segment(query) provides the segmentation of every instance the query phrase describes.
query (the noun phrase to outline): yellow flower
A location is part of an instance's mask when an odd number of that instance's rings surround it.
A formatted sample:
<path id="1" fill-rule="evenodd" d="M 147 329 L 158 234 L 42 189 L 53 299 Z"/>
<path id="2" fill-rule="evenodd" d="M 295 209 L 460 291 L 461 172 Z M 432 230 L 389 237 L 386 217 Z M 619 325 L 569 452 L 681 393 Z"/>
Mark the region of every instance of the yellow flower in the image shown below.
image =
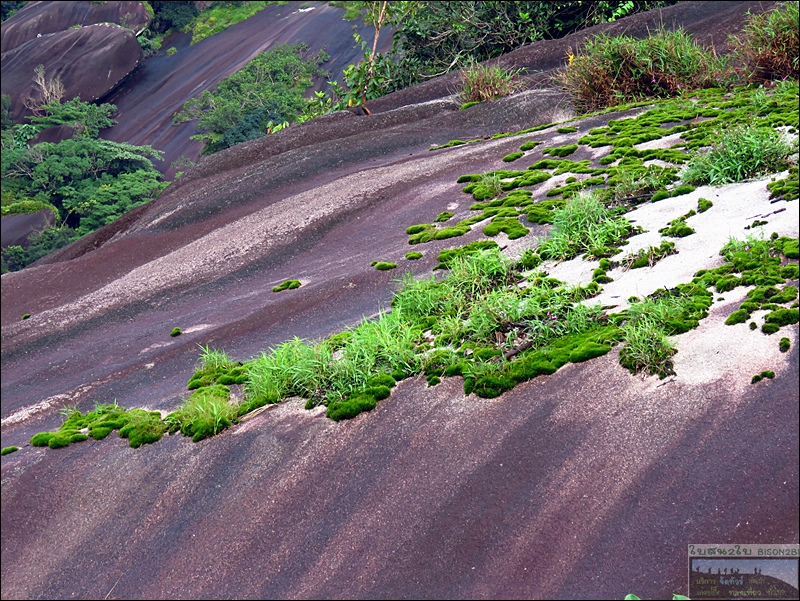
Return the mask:
<path id="1" fill-rule="evenodd" d="M 568 53 L 568 63 L 570 67 L 573 63 L 575 56 L 571 51 L 569 52 Z"/>

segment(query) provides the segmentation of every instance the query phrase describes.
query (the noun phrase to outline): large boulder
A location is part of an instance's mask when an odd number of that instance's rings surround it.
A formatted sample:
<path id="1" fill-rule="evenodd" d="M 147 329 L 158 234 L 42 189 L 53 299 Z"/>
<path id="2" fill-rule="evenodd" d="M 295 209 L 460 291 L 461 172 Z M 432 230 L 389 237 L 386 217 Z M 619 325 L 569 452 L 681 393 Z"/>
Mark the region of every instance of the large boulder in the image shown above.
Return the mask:
<path id="1" fill-rule="evenodd" d="M 150 17 L 142 3 L 135 1 L 105 2 L 71 1 L 57 2 L 47 1 L 30 3 L 24 7 L 2 24 L 0 36 L 0 53 L 5 53 L 37 37 L 66 30 L 77 25 L 85 26 L 102 23 L 115 23 L 139 33 L 147 27 L 150 21 Z"/>
<path id="2" fill-rule="evenodd" d="M 11 96 L 12 116 L 17 121 L 30 112 L 24 106 L 25 99 L 35 94 L 34 73 L 38 65 L 44 65 L 46 79 L 59 78 L 65 87 L 64 99 L 68 100 L 78 96 L 85 101 L 93 101 L 104 97 L 138 66 L 144 55 L 133 31 L 110 22 L 46 34 L 29 40 L 2 55 L 3 75 L 1 88 L 3 93 Z"/>

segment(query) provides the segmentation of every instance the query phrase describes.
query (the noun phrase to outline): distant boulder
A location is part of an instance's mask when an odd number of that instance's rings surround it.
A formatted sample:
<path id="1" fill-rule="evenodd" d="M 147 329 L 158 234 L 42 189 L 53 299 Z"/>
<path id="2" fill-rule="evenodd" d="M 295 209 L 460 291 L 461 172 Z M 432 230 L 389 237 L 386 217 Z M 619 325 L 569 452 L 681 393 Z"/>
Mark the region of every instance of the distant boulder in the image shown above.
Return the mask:
<path id="1" fill-rule="evenodd" d="M 24 106 L 25 98 L 34 95 L 34 71 L 38 65 L 44 65 L 46 79 L 59 77 L 65 89 L 63 100 L 69 100 L 78 96 L 84 101 L 93 101 L 103 98 L 140 64 L 143 58 L 143 53 L 133 31 L 110 23 L 105 23 L 50 33 L 29 40 L 2 55 L 3 74 L 1 88 L 3 94 L 9 94 L 11 98 L 11 112 L 13 120 L 20 121 L 23 116 L 31 113 Z M 80 2 L 73 4 L 89 4 Z"/>
<path id="2" fill-rule="evenodd" d="M 138 34 L 147 27 L 151 19 L 142 2 L 128 1 L 95 3 L 86 1 L 66 1 L 60 2 L 46 1 L 29 3 L 2 24 L 0 35 L 0 53 L 8 52 L 37 37 L 66 30 L 77 25 L 85 26 L 102 23 L 114 23 L 131 29 Z"/>

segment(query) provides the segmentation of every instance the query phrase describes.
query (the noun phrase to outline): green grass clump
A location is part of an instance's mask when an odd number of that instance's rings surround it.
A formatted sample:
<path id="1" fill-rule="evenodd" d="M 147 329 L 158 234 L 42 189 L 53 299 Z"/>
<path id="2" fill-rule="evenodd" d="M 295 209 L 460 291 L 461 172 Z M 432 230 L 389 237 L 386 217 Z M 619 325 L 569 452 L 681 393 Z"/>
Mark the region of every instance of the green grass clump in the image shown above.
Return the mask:
<path id="1" fill-rule="evenodd" d="M 671 336 L 682 333 L 697 326 L 700 319 L 704 318 L 711 303 L 711 293 L 695 285 L 687 285 L 676 289 L 677 295 L 663 289 L 632 305 L 625 313 L 619 315 L 617 319 L 624 320 L 621 327 L 624 334 L 625 343 L 620 352 L 620 363 L 633 372 L 643 371 L 663 378 L 674 373 L 672 358 L 677 351 Z"/>
<path id="2" fill-rule="evenodd" d="M 675 248 L 675 243 L 670 241 L 663 241 L 659 247 L 651 246 L 645 249 L 641 249 L 637 253 L 627 256 L 621 264 L 627 269 L 634 269 L 646 267 L 651 267 L 663 258 L 678 252 Z"/>
<path id="3" fill-rule="evenodd" d="M 510 95 L 519 88 L 519 70 L 510 70 L 497 66 L 490 66 L 474 62 L 460 71 L 462 86 L 460 96 L 464 103 L 473 102 L 483 102 Z"/>
<path id="4" fill-rule="evenodd" d="M 766 370 L 758 374 L 753 376 L 751 380 L 753 384 L 758 382 L 765 378 L 771 379 L 775 377 L 774 372 L 770 370 Z"/>
<path id="5" fill-rule="evenodd" d="M 405 258 L 408 260 L 417 260 L 423 257 L 423 253 L 416 251 L 411 251 L 405 254 Z"/>
<path id="6" fill-rule="evenodd" d="M 195 390 L 202 387 L 217 384 L 243 384 L 247 378 L 246 368 L 239 362 L 233 361 L 227 353 L 221 350 L 213 349 L 208 345 L 204 346 L 198 345 L 202 351 L 196 370 L 186 385 L 189 390 Z"/>
<path id="7" fill-rule="evenodd" d="M 460 107 L 460 110 L 465 110 L 473 106 L 480 104 L 480 102 L 478 101 L 470 101 L 472 102 L 467 102 L 463 103 Z"/>
<path id="8" fill-rule="evenodd" d="M 561 83 L 578 111 L 583 113 L 645 98 L 661 98 L 673 96 L 685 90 L 716 86 L 726 69 L 725 61 L 700 46 L 683 30 L 668 31 L 662 28 L 643 39 L 636 39 L 626 36 L 615 36 L 599 35 L 587 41 L 561 76 Z"/>
<path id="9" fill-rule="evenodd" d="M 397 264 L 389 262 L 385 262 L 381 261 L 380 262 L 376 261 L 371 264 L 376 270 L 380 270 L 382 271 L 394 269 L 397 267 Z"/>
<path id="10" fill-rule="evenodd" d="M 590 191 L 584 191 L 567 200 L 564 206 L 553 211 L 552 220 L 554 227 L 550 237 L 540 246 L 539 253 L 543 258 L 560 259 L 567 259 L 597 248 L 615 246 L 631 233 L 632 227 L 628 220 L 616 216 L 606 208 L 597 194 Z"/>
<path id="11" fill-rule="evenodd" d="M 789 78 L 798 79 L 800 75 L 798 56 L 800 52 L 800 45 L 798 41 L 798 4 L 794 2 L 781 2 L 771 10 L 757 15 L 749 15 L 741 36 L 735 39 L 734 48 L 737 55 L 742 58 L 749 69 L 749 75 L 756 81 L 783 80 Z"/>
<path id="12" fill-rule="evenodd" d="M 789 338 L 786 337 L 782 337 L 779 343 L 779 348 L 781 352 L 786 352 L 789 350 L 791 346 L 791 342 Z"/>
<path id="13" fill-rule="evenodd" d="M 685 183 L 719 185 L 738 182 L 783 170 L 788 166 L 787 158 L 793 152 L 797 152 L 796 147 L 787 142 L 780 133 L 769 127 L 759 127 L 755 122 L 723 130 L 708 152 L 695 154 L 689 162 L 681 178 Z"/>
<path id="14" fill-rule="evenodd" d="M 15 446 L 9 446 L 7 447 L 3 447 L 1 451 L 0 452 L 0 456 L 4 456 L 14 452 L 18 450 L 19 448 Z"/>
<path id="15" fill-rule="evenodd" d="M 274 293 L 280 292 L 286 290 L 299 288 L 301 285 L 300 281 L 294 279 L 292 280 L 287 280 L 272 289 Z"/>
<path id="16" fill-rule="evenodd" d="M 497 242 L 490 240 L 481 240 L 466 244 L 464 246 L 452 249 L 445 249 L 441 251 L 437 257 L 439 264 L 436 269 L 446 269 L 456 257 L 464 257 L 469 255 L 473 255 L 481 251 L 498 247 Z"/>
<path id="17" fill-rule="evenodd" d="M 238 409 L 230 400 L 230 390 L 225 385 L 213 385 L 198 389 L 175 411 L 164 417 L 164 423 L 171 433 L 179 431 L 186 436 L 191 436 L 194 443 L 203 439 L 217 434 L 232 425 L 238 416 Z M 124 429 L 119 434 L 123 435 Z"/>
<path id="18" fill-rule="evenodd" d="M 181 335 L 182 333 L 181 329 L 179 327 L 175 327 L 170 333 L 171 338 L 172 337 L 175 337 Z"/>

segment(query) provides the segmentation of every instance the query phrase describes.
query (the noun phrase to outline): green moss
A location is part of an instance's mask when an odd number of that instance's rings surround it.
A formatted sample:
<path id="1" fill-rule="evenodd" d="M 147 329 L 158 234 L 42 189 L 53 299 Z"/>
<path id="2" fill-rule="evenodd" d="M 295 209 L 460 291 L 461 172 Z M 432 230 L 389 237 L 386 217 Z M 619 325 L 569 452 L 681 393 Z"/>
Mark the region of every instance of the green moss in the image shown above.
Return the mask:
<path id="1" fill-rule="evenodd" d="M 576 127 L 561 127 L 557 129 L 557 133 L 564 134 L 569 133 L 573 133 L 578 131 Z"/>
<path id="2" fill-rule="evenodd" d="M 173 337 L 175 337 L 181 335 L 182 333 L 181 329 L 177 327 L 176 327 L 170 332 L 170 336 Z"/>
<path id="3" fill-rule="evenodd" d="M 544 142 L 538 141 L 527 141 L 520 146 L 520 151 L 521 151 L 525 152 L 533 149 L 538 145 L 542 144 Z"/>
<path id="4" fill-rule="evenodd" d="M 793 286 L 787 285 L 778 293 L 772 296 L 770 299 L 771 303 L 782 304 L 788 303 L 798 298 L 798 290 Z"/>
<path id="5" fill-rule="evenodd" d="M 773 323 L 764 323 L 761 328 L 763 333 L 769 335 L 776 333 L 780 330 L 780 325 Z"/>
<path id="6" fill-rule="evenodd" d="M 48 446 L 50 440 L 54 434 L 53 432 L 39 432 L 33 436 L 30 440 L 31 445 L 35 447 L 41 447 Z"/>
<path id="7" fill-rule="evenodd" d="M 768 324 L 775 324 L 781 327 L 787 325 L 796 324 L 800 319 L 800 313 L 797 308 L 792 309 L 790 308 L 780 308 L 768 313 L 765 317 L 765 322 Z"/>
<path id="8" fill-rule="evenodd" d="M 31 315 L 32 314 L 26 313 L 22 316 L 22 320 L 30 319 Z"/>
<path id="9" fill-rule="evenodd" d="M 480 101 L 472 101 L 470 102 L 466 102 L 461 105 L 460 110 L 465 110 L 473 106 L 480 104 Z"/>
<path id="10" fill-rule="evenodd" d="M 334 421 L 338 421 L 355 417 L 361 413 L 366 411 L 370 411 L 376 407 L 377 401 L 373 396 L 367 395 L 359 395 L 349 398 L 344 401 L 331 403 L 326 410 L 326 416 Z"/>
<path id="11" fill-rule="evenodd" d="M 423 257 L 423 253 L 415 251 L 411 251 L 405 254 L 405 258 L 408 260 L 417 260 Z"/>
<path id="12" fill-rule="evenodd" d="M 433 237 L 434 239 L 439 240 L 447 239 L 464 235 L 470 231 L 470 226 L 460 224 L 455 226 L 446 228 L 436 231 Z"/>
<path id="13" fill-rule="evenodd" d="M 789 338 L 786 337 L 782 337 L 779 343 L 779 348 L 781 352 L 786 352 L 789 350 L 791 346 L 791 342 Z"/>
<path id="14" fill-rule="evenodd" d="M 441 212 L 434 220 L 435 223 L 448 221 L 448 220 L 452 218 L 454 214 L 451 212 Z"/>
<path id="15" fill-rule="evenodd" d="M 698 201 L 698 213 L 703 213 L 704 212 L 713 206 L 713 204 L 711 201 L 701 197 Z"/>
<path id="16" fill-rule="evenodd" d="M 751 330 L 755 330 L 759 327 L 758 326 L 755 321 L 751 321 L 749 324 L 750 331 Z"/>
<path id="17" fill-rule="evenodd" d="M 716 288 L 717 292 L 723 293 L 732 290 L 738 286 L 743 282 L 739 277 L 731 275 L 721 277 L 717 280 L 715 288 Z"/>
<path id="18" fill-rule="evenodd" d="M 497 242 L 490 240 L 479 240 L 454 249 L 447 249 L 440 251 L 437 259 L 440 263 L 437 268 L 447 268 L 456 257 L 464 257 L 475 254 L 481 251 L 498 247 Z"/>
<path id="19" fill-rule="evenodd" d="M 377 270 L 382 270 L 380 271 L 395 269 L 397 266 L 397 264 L 388 262 L 375 262 L 372 266 Z"/>
<path id="20" fill-rule="evenodd" d="M 287 280 L 272 289 L 274 293 L 280 292 L 284 290 L 290 289 L 294 289 L 298 288 L 302 285 L 299 280 Z"/>
<path id="21" fill-rule="evenodd" d="M 524 152 L 520 151 L 521 152 L 514 152 L 504 156 L 502 160 L 504 161 L 502 162 L 512 162 L 524 156 Z"/>
<path id="22" fill-rule="evenodd" d="M 19 448 L 15 446 L 7 446 L 9 447 L 4 447 L 0 452 L 0 456 L 4 456 L 14 452 L 18 450 Z"/>
<path id="23" fill-rule="evenodd" d="M 578 144 L 572 144 L 559 147 L 546 148 L 542 150 L 542 154 L 548 154 L 552 156 L 564 157 L 569 155 L 575 152 L 578 148 Z"/>
<path id="24" fill-rule="evenodd" d="M 731 313 L 724 323 L 727 325 L 734 325 L 740 323 L 744 323 L 749 317 L 749 313 L 744 310 L 740 309 Z"/>
<path id="25" fill-rule="evenodd" d="M 678 186 L 672 191 L 671 196 L 675 197 L 693 192 L 695 189 L 695 187 L 688 185 L 682 185 Z"/>
<path id="26" fill-rule="evenodd" d="M 651 197 L 651 202 L 656 202 L 670 197 L 670 193 L 663 190 L 659 190 L 653 194 L 652 199 Z"/>
<path id="27" fill-rule="evenodd" d="M 750 383 L 756 383 L 766 378 L 771 379 L 775 377 L 774 372 L 770 370 L 766 370 L 758 374 L 753 376 Z"/>
<path id="28" fill-rule="evenodd" d="M 528 234 L 530 230 L 522 225 L 517 218 L 503 217 L 494 217 L 490 223 L 483 228 L 483 233 L 488 236 L 492 237 L 497 235 L 501 232 L 505 232 L 510 240 L 521 238 Z"/>
<path id="29" fill-rule="evenodd" d="M 780 272 L 780 276 L 785 279 L 797 280 L 800 276 L 799 271 L 798 264 L 794 263 L 790 263 L 781 268 Z"/>

